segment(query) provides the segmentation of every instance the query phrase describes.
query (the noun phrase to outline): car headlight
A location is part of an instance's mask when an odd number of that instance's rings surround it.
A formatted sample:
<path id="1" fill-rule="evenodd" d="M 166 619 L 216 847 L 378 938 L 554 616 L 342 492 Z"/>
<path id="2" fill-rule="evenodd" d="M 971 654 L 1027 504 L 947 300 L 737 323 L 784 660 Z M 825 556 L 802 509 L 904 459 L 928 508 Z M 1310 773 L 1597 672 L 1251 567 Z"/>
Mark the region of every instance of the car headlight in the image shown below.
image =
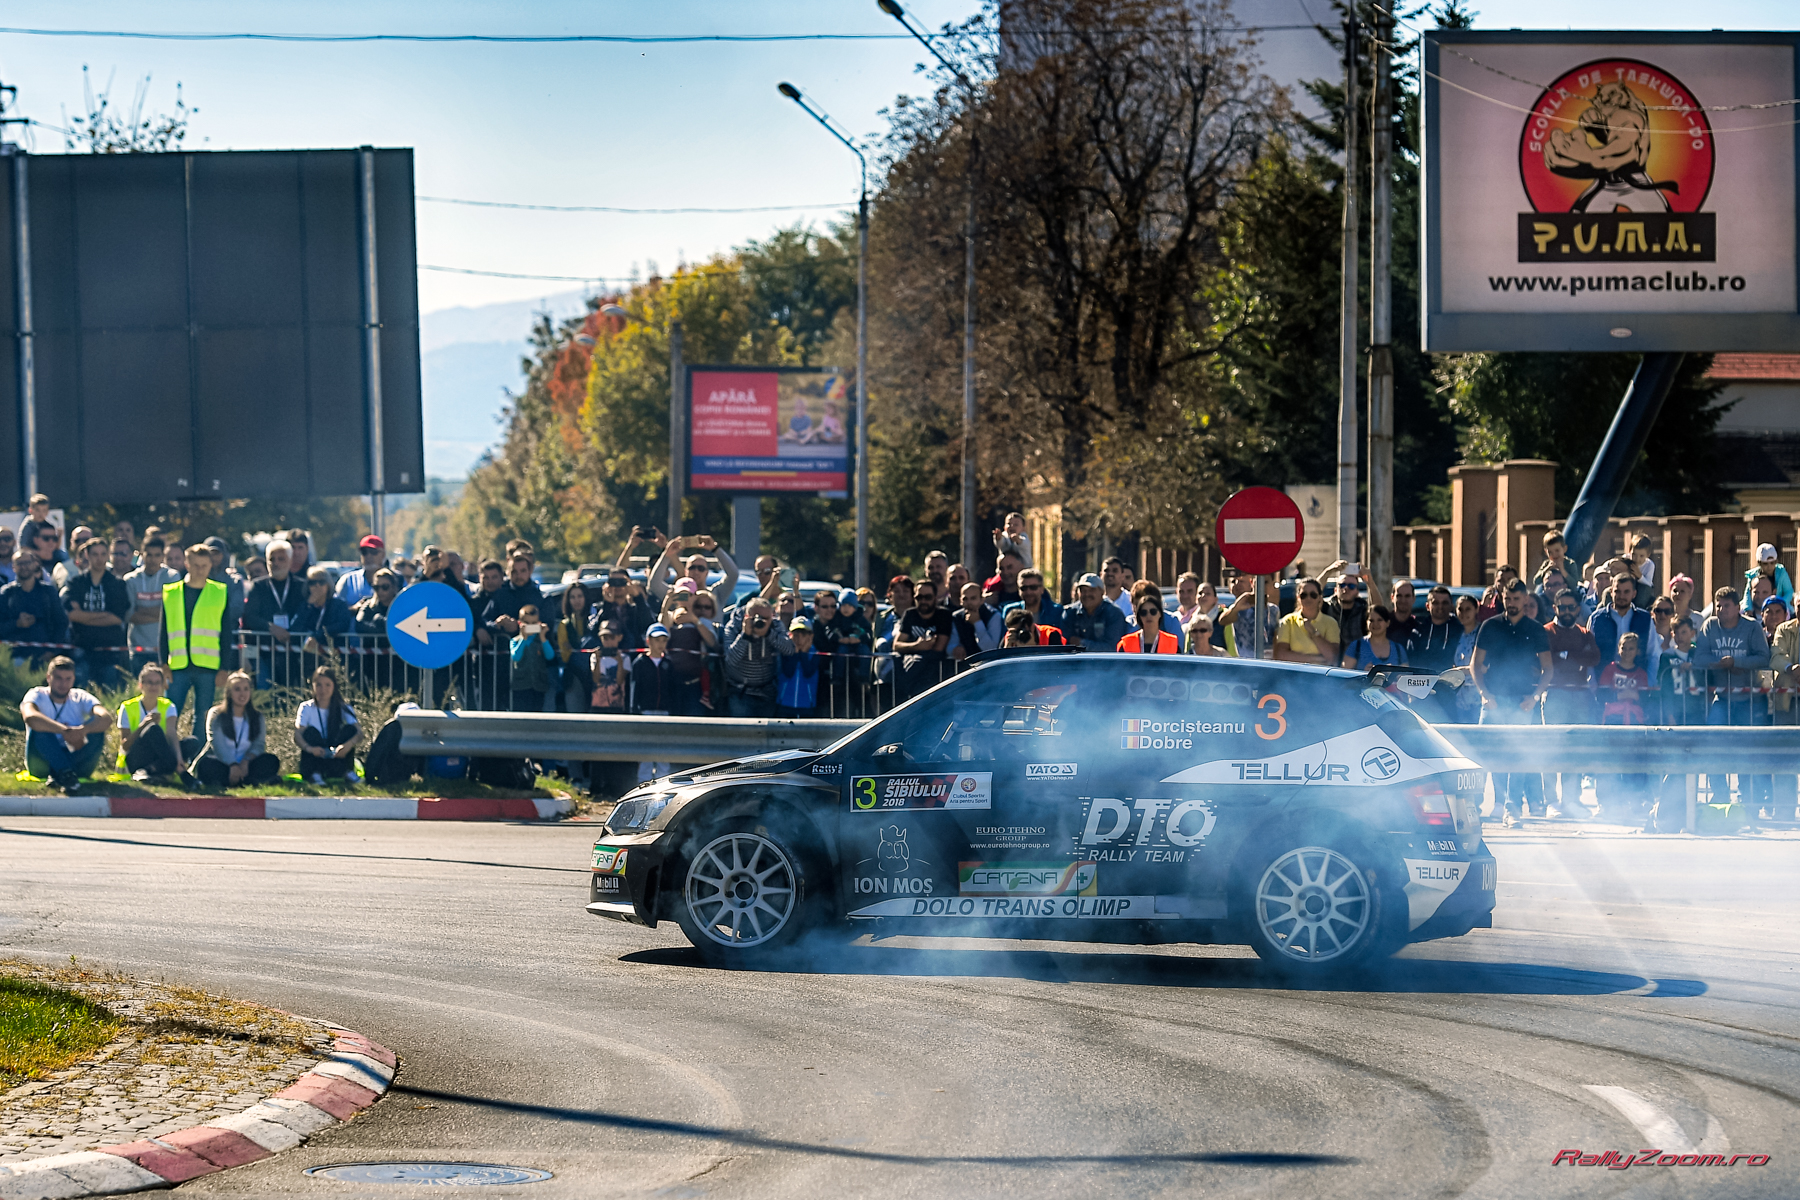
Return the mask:
<path id="1" fill-rule="evenodd" d="M 619 833 L 640 831 L 648 827 L 667 806 L 672 798 L 671 794 L 654 794 L 649 796 L 626 800 L 619 804 L 608 819 L 605 828 L 610 832 Z"/>

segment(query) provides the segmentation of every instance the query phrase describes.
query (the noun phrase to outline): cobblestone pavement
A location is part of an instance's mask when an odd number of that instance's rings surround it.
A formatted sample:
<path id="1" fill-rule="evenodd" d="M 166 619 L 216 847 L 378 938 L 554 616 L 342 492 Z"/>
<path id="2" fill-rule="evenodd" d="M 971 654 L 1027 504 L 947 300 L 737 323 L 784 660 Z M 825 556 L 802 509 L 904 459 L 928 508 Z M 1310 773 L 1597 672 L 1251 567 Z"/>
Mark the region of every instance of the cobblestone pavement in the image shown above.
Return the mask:
<path id="1" fill-rule="evenodd" d="M 110 1009 L 126 1025 L 124 1034 L 87 1060 L 0 1094 L 0 1164 L 159 1136 L 237 1112 L 284 1088 L 330 1053 L 333 1040 L 325 1024 L 181 987 L 68 967 L 53 967 L 0 959 L 0 972 L 64 987 Z"/>

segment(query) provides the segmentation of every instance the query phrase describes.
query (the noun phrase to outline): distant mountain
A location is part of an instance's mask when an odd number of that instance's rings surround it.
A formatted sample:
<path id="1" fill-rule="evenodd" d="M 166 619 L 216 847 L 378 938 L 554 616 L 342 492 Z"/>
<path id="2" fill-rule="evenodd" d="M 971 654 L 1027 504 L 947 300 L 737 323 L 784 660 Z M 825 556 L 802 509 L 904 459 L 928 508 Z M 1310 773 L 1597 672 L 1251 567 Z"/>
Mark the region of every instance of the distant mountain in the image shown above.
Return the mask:
<path id="1" fill-rule="evenodd" d="M 529 353 L 529 331 L 538 313 L 547 311 L 556 319 L 582 313 L 586 305 L 581 292 L 566 292 L 541 299 L 441 310 L 421 315 L 421 360 L 426 471 L 428 478 L 462 479 L 482 452 L 497 441 L 502 431 L 498 421 L 508 393 L 523 387 L 522 359 Z"/>

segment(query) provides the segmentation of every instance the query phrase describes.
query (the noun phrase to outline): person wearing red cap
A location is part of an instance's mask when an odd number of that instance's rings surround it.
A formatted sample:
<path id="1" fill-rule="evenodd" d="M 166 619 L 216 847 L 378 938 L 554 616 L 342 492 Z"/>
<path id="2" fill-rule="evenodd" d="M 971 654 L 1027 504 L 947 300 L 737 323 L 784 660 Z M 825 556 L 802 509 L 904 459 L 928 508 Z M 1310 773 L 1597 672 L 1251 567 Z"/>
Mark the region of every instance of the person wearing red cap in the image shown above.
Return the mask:
<path id="1" fill-rule="evenodd" d="M 345 572 L 338 580 L 335 591 L 336 597 L 352 607 L 374 594 L 374 578 L 376 573 L 385 567 L 385 544 L 382 538 L 374 534 L 369 534 L 362 539 L 359 545 L 361 570 Z"/>

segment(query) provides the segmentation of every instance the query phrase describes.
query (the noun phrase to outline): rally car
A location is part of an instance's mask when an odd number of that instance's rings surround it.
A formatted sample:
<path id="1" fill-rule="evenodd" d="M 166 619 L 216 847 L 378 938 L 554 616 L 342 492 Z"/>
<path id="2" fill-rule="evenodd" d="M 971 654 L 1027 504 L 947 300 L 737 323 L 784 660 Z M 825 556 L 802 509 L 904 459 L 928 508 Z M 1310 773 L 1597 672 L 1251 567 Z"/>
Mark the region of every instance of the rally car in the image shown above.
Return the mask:
<path id="1" fill-rule="evenodd" d="M 1094 941 L 1249 943 L 1266 961 L 1300 974 L 1336 971 L 1388 954 L 1403 944 L 1491 927 L 1497 870 L 1482 838 L 1479 805 L 1486 777 L 1408 707 L 1434 680 L 1222 658 L 1025 652 L 970 668 L 820 752 L 790 752 L 705 766 L 642 785 L 619 802 L 594 850 L 588 912 L 651 926 L 671 919 L 710 961 L 750 964 L 771 960 L 819 932 L 922 933 Z"/>

